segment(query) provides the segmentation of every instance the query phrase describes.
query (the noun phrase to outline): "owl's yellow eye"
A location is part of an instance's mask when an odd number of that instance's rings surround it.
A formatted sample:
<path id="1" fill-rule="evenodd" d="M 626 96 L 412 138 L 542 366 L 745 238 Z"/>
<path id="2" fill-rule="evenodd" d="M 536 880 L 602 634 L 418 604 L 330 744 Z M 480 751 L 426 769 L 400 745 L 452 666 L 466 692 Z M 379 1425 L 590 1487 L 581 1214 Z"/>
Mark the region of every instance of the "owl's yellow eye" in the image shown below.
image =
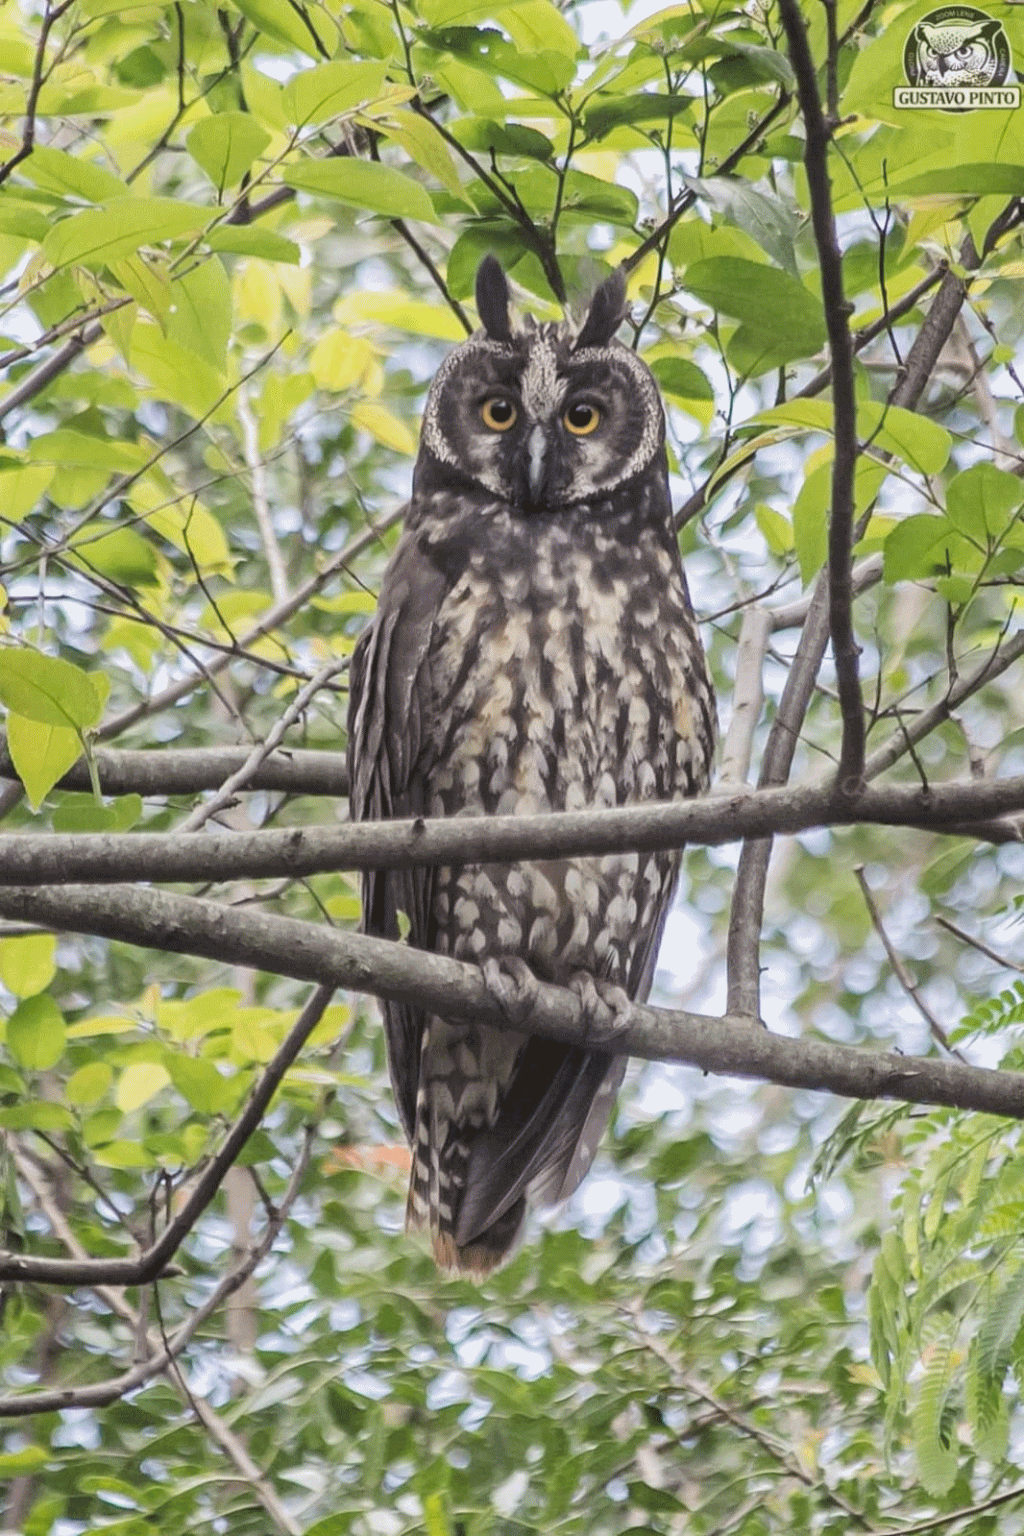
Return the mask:
<path id="1" fill-rule="evenodd" d="M 583 436 L 592 434 L 597 428 L 601 419 L 601 414 L 597 407 L 589 403 L 580 401 L 570 406 L 563 415 L 563 422 L 566 428 L 572 435 Z"/>
<path id="2" fill-rule="evenodd" d="M 517 407 L 507 396 L 497 395 L 487 399 L 481 407 L 480 414 L 485 425 L 494 431 L 505 432 L 513 426 L 517 418 Z"/>

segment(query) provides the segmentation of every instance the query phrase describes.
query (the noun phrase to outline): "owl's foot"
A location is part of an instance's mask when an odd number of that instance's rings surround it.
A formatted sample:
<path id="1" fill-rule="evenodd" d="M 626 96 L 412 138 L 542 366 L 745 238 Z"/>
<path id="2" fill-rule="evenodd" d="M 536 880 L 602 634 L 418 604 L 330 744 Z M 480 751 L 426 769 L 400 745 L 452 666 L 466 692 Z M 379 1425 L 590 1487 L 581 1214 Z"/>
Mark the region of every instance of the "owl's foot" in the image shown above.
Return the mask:
<path id="1" fill-rule="evenodd" d="M 487 992 L 499 1006 L 510 1025 L 519 1030 L 528 1022 L 534 1010 L 538 991 L 538 982 L 526 962 L 516 955 L 486 958 L 481 967 Z"/>
<path id="2" fill-rule="evenodd" d="M 607 1046 L 613 1043 L 628 1027 L 631 1001 L 623 988 L 586 972 L 578 972 L 569 980 L 569 987 L 579 998 L 587 1030 L 584 1042 L 589 1045 Z"/>

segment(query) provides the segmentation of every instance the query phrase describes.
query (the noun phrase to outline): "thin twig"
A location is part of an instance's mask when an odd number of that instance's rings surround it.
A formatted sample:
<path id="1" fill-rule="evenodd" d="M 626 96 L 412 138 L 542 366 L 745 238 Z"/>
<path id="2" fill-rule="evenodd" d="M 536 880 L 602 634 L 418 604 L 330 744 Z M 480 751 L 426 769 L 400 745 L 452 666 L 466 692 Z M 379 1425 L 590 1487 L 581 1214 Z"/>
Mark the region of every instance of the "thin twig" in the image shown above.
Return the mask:
<path id="1" fill-rule="evenodd" d="M 942 915 L 937 915 L 936 920 L 939 925 L 945 928 L 959 939 L 987 957 L 1000 966 L 1024 975 L 1024 965 L 998 952 Z"/>
<path id="2" fill-rule="evenodd" d="M 776 1437 L 770 1434 L 746 1415 L 733 1408 L 690 1373 L 682 1369 L 658 1336 L 643 1327 L 640 1303 L 628 1309 L 642 1346 L 656 1356 L 670 1372 L 675 1386 L 706 1404 L 719 1417 L 757 1445 L 787 1474 L 841 1510 L 851 1520 L 864 1529 L 870 1529 L 870 1524 L 865 1517 L 825 1483 L 814 1478 Z"/>
<path id="3" fill-rule="evenodd" d="M 368 529 L 352 540 L 320 570 L 294 590 L 286 600 L 271 607 L 238 641 L 238 648 L 243 651 L 285 622 L 363 551 L 379 540 L 382 534 L 403 516 L 403 508 L 398 508 L 375 527 Z M 193 676 L 184 678 L 161 692 L 105 722 L 95 735 L 98 741 L 110 740 L 143 718 L 150 717 L 179 702 L 200 686 L 201 678 Z M 207 672 L 214 675 L 230 665 L 234 653 L 224 653 L 207 664 Z"/>
<path id="4" fill-rule="evenodd" d="M 326 684 L 348 666 L 348 658 L 333 660 L 318 671 L 299 691 L 264 739 L 253 748 L 242 765 L 223 783 L 210 801 L 196 808 L 179 829 L 181 834 L 195 832 L 218 811 L 230 803 L 237 791 L 247 785 L 260 767 L 277 748 L 288 731 Z"/>
<path id="5" fill-rule="evenodd" d="M 236 408 L 242 431 L 243 452 L 250 477 L 253 510 L 259 530 L 270 579 L 271 593 L 276 604 L 287 600 L 289 588 L 287 573 L 276 533 L 270 508 L 265 467 L 259 444 L 258 426 L 246 385 L 242 385 L 237 392 Z"/>
<path id="6" fill-rule="evenodd" d="M 890 939 L 867 881 L 863 865 L 857 865 L 854 870 L 871 920 L 899 983 L 927 1024 L 934 1039 L 948 1052 L 961 1061 L 965 1060 L 961 1052 L 951 1046 L 947 1033 L 925 1001 L 918 986 Z"/>
<path id="7" fill-rule="evenodd" d="M 241 1440 L 205 1400 L 195 1398 L 185 1387 L 171 1355 L 170 1368 L 171 1378 L 180 1384 L 190 1406 L 214 1440 L 219 1444 L 244 1480 L 249 1484 L 279 1530 L 286 1536 L 300 1536 L 300 1529 L 280 1503 L 272 1487 L 252 1460 Z M 88 1256 L 53 1197 L 49 1185 L 13 1136 L 8 1136 L 8 1143 L 18 1174 L 29 1186 L 54 1235 L 74 1260 L 87 1260 Z M 119 1289 L 98 1285 L 95 1292 L 112 1313 L 127 1323 L 136 1337 L 143 1338 L 145 1331 L 140 1313 L 126 1299 Z M 161 1340 L 154 1331 L 147 1340 L 150 1353 L 155 1353 L 166 1340 Z"/>
<path id="8" fill-rule="evenodd" d="M 763 665 L 773 624 L 771 612 L 763 609 L 750 609 L 744 614 L 736 650 L 732 716 L 722 750 L 719 783 L 723 786 L 745 783 L 749 769 L 754 735 L 763 703 Z"/>

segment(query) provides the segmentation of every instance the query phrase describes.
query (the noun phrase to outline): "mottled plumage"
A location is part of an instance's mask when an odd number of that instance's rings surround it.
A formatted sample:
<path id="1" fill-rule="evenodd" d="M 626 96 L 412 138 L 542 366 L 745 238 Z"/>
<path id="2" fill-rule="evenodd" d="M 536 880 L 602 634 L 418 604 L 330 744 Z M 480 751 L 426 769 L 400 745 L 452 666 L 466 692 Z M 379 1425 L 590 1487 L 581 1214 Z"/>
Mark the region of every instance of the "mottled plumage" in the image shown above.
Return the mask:
<path id="1" fill-rule="evenodd" d="M 714 733 L 713 701 L 672 526 L 660 398 L 650 372 L 631 350 L 613 339 L 625 306 L 618 275 L 598 288 L 582 326 L 511 324 L 507 283 L 490 257 L 477 275 L 477 304 L 484 328 L 445 359 L 430 388 L 404 533 L 385 574 L 378 609 L 353 658 L 349 728 L 353 818 L 542 813 L 676 798 L 697 793 L 707 784 Z M 576 1188 L 592 1160 L 627 1062 L 611 1050 L 568 1046 L 512 1029 L 455 1025 L 402 1004 L 384 1008 L 390 1068 L 399 1111 L 413 1150 L 407 1224 L 430 1227 L 436 1259 L 445 1268 L 483 1273 L 508 1256 L 530 1203 L 560 1201 Z M 646 998 L 678 871 L 678 854 L 665 853 L 372 873 L 363 880 L 366 932 L 396 938 L 399 911 L 409 916 L 411 944 L 479 964 L 499 994 L 504 972 L 521 982 L 523 961 L 538 978 L 587 990 L 586 974 L 634 999 Z"/>

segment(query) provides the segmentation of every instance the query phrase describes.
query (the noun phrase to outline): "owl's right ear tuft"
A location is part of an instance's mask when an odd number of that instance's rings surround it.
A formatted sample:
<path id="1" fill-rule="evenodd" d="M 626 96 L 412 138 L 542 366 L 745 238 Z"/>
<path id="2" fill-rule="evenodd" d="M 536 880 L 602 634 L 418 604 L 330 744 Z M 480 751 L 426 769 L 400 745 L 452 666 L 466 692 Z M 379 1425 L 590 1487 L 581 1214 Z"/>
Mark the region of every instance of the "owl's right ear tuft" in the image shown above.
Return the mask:
<path id="1" fill-rule="evenodd" d="M 510 292 L 506 276 L 498 260 L 492 255 L 488 255 L 481 262 L 476 275 L 475 294 L 477 310 L 485 332 L 490 340 L 511 344 L 512 336 L 509 312 Z"/>
<path id="2" fill-rule="evenodd" d="M 607 346 L 615 334 L 626 313 L 626 276 L 619 267 L 599 285 L 594 294 L 573 350 L 577 351 Z"/>

